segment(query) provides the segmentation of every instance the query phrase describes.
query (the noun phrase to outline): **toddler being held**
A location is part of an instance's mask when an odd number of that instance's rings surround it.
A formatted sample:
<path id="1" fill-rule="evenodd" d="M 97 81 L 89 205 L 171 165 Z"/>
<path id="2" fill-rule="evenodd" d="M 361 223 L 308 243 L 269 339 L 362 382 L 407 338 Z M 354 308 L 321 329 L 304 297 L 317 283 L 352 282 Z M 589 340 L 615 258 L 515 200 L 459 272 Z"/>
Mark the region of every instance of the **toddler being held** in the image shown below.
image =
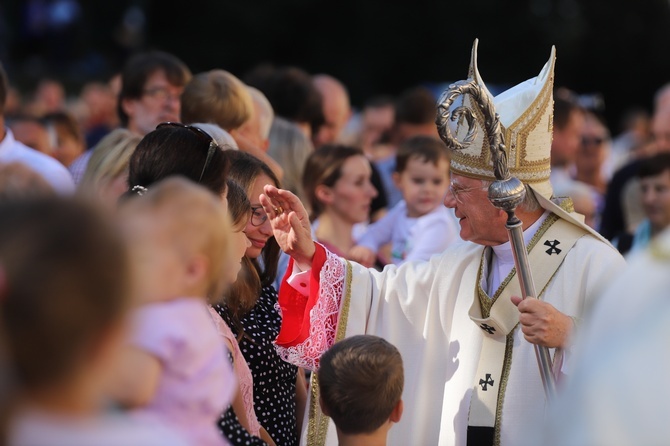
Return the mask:
<path id="1" fill-rule="evenodd" d="M 369 267 L 374 265 L 382 247 L 390 243 L 391 247 L 390 259 L 380 259 L 384 263 L 393 263 L 397 265 L 414 260 L 428 260 L 432 255 L 441 253 L 451 244 L 460 241 L 458 223 L 453 211 L 444 206 L 443 201 L 449 186 L 449 154 L 443 142 L 427 136 L 416 136 L 405 141 L 398 148 L 393 179 L 397 187 L 401 191 L 403 199 L 380 220 L 370 225 L 348 254 L 349 258 Z"/>
<path id="2" fill-rule="evenodd" d="M 143 196 L 129 199 L 121 208 L 122 226 L 130 243 L 134 264 L 136 291 L 143 304 L 135 310 L 132 320 L 132 336 L 116 381 L 115 394 L 119 402 L 132 409 L 135 417 L 155 419 L 180 431 L 193 445 L 221 445 L 227 443 L 215 427 L 217 419 L 230 403 L 237 387 L 223 338 L 219 334 L 208 309 L 208 301 L 219 297 L 226 286 L 235 279 L 240 268 L 240 258 L 234 259 L 231 247 L 231 229 L 226 200 L 185 179 L 169 178 L 153 185 Z"/>

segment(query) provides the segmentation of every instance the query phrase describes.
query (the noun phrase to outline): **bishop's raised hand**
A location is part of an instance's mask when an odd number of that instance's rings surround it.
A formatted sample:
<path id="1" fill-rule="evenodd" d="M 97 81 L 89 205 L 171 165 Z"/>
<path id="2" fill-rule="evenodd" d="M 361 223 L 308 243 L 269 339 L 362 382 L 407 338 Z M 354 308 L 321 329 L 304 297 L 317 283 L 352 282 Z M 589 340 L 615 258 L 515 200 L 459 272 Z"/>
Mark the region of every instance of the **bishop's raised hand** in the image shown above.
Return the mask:
<path id="1" fill-rule="evenodd" d="M 263 188 L 265 193 L 260 195 L 259 200 L 269 218 L 277 242 L 282 250 L 295 259 L 301 270 L 310 269 L 315 250 L 308 213 L 298 197 L 289 191 L 277 188 L 271 185 L 267 185 Z"/>

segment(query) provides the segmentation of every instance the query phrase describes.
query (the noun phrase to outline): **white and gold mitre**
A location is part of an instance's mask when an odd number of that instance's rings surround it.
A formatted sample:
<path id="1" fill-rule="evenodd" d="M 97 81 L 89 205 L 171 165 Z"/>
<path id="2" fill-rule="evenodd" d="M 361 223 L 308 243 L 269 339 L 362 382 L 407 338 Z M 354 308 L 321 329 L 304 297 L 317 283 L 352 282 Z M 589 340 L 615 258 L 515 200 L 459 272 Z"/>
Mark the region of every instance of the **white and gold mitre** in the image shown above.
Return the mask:
<path id="1" fill-rule="evenodd" d="M 487 134 L 487 114 L 481 104 L 488 103 L 490 111 L 499 115 L 499 130 L 502 135 L 507 156 L 506 160 L 510 175 L 517 178 L 548 199 L 553 195 L 550 181 L 550 155 L 553 121 L 553 91 L 555 50 L 552 46 L 550 57 L 538 76 L 521 83 L 494 97 L 489 92 L 480 75 L 477 65 L 477 39 L 473 45 L 468 80 L 453 85 L 443 95 L 438 103 L 438 116 L 436 121 L 443 141 L 445 132 L 456 140 L 454 146 L 445 141 L 451 150 L 451 169 L 454 173 L 495 182 L 490 140 Z M 464 94 L 459 94 L 447 108 L 440 108 L 452 88 L 468 82 L 476 84 L 476 92 L 466 86 Z M 448 109 L 450 119 L 439 119 L 444 117 Z M 440 125 L 450 127 L 440 129 Z"/>

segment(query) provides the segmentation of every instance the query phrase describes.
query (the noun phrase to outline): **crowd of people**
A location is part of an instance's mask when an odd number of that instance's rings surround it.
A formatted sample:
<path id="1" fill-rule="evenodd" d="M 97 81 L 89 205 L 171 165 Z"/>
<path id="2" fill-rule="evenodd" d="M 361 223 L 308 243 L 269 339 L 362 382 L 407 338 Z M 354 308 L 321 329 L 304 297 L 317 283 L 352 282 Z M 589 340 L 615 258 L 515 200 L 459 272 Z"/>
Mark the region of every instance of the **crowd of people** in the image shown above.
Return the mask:
<path id="1" fill-rule="evenodd" d="M 17 91 L 0 68 L 0 445 L 428 445 L 651 444 L 669 433 L 657 415 L 627 407 L 631 392 L 620 381 L 639 381 L 635 403 L 659 410 L 665 391 L 651 392 L 638 387 L 670 361 L 663 346 L 652 359 L 625 342 L 620 354 L 613 342 L 635 332 L 639 343 L 660 342 L 667 304 L 656 299 L 670 276 L 662 272 L 670 256 L 670 168 L 670 84 L 658 88 L 652 113 L 633 109 L 615 139 L 600 105 L 554 84 L 555 51 L 537 76 L 492 97 L 478 69 L 476 41 L 466 83 L 449 86 L 460 98 L 452 103 L 417 85 L 396 96 L 374 96 L 355 112 L 343 82 L 327 74 L 310 74 L 297 67 L 263 67 L 239 77 L 221 68 L 195 74 L 175 55 L 157 51 L 135 54 L 108 83 L 88 83 L 77 98 L 68 97 L 59 81 L 45 78 L 31 94 Z M 487 190 L 498 179 L 492 158 L 491 116 L 481 102 L 488 101 L 500 122 L 505 168 L 525 185 L 525 199 L 516 207 L 538 295 L 523 299 L 506 225 L 508 214 L 492 205 Z M 549 350 L 559 395 L 548 395 L 536 362 L 537 346 Z M 637 306 L 633 272 L 650 277 Z M 610 373 L 609 364 L 619 372 L 606 389 L 599 378 Z M 602 333 L 613 324 L 617 331 L 611 338 Z"/>

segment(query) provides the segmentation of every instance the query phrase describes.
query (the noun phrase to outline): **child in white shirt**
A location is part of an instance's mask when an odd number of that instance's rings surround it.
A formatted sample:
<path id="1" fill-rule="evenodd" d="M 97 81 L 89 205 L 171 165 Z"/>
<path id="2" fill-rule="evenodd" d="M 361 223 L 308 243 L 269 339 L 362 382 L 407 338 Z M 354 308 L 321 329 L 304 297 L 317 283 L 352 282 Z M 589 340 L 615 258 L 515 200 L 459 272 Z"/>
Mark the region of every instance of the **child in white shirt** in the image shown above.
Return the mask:
<path id="1" fill-rule="evenodd" d="M 373 266 L 382 246 L 391 243 L 391 258 L 384 262 L 399 265 L 408 261 L 429 259 L 432 255 L 440 253 L 453 243 L 460 241 L 457 221 L 452 211 L 442 204 L 449 186 L 449 156 L 446 148 L 442 142 L 431 137 L 419 136 L 409 139 L 399 146 L 393 179 L 404 199 L 393 207 L 386 216 L 368 227 L 366 231 L 359 239 L 356 246 L 350 250 L 348 257 L 368 267 Z"/>

